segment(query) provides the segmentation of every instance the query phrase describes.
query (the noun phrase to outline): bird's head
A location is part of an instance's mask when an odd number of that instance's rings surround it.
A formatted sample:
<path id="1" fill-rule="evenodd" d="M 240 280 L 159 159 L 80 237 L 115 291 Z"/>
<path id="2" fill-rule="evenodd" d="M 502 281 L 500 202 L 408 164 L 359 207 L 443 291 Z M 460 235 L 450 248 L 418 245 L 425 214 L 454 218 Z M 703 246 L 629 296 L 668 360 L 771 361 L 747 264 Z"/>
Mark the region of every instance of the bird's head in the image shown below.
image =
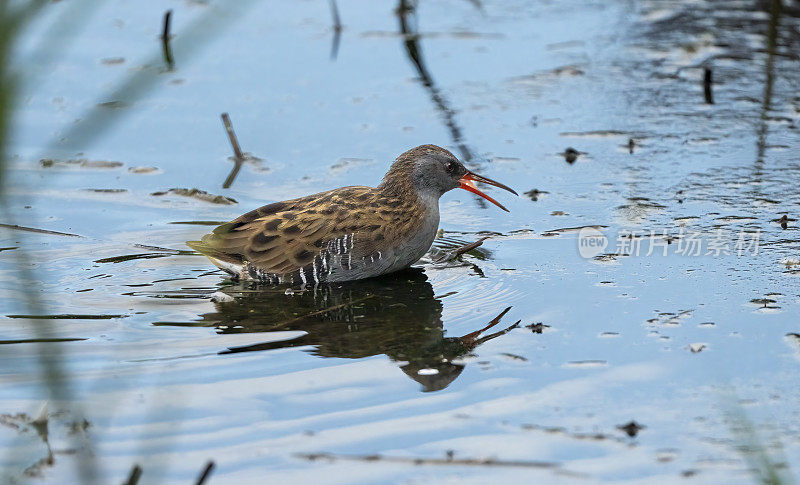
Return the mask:
<path id="1" fill-rule="evenodd" d="M 491 202 L 507 212 L 505 207 L 476 187 L 474 182 L 481 182 L 501 188 L 518 195 L 514 190 L 503 184 L 468 170 L 452 153 L 445 149 L 434 145 L 422 145 L 406 152 L 399 156 L 386 175 L 382 184 L 384 188 L 391 188 L 393 184 L 404 185 L 409 184 L 421 196 L 428 196 L 433 197 L 437 200 L 445 193 L 456 188 L 461 188 L 476 194 Z"/>

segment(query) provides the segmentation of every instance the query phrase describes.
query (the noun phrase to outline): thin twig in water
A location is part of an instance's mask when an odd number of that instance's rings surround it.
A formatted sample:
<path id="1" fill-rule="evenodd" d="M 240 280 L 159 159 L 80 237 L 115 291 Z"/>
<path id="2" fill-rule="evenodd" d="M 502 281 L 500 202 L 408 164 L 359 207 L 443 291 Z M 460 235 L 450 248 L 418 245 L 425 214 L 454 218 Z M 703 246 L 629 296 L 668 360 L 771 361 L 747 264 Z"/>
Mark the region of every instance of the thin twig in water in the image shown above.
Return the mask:
<path id="1" fill-rule="evenodd" d="M 240 147 L 230 119 L 228 113 L 222 113 L 221 116 L 222 120 L 234 152 L 235 161 L 235 165 L 223 184 L 223 188 L 229 188 L 235 179 L 245 159 Z"/>
<path id="2" fill-rule="evenodd" d="M 457 256 L 477 248 L 481 246 L 486 239 L 488 239 L 488 236 L 482 238 L 470 244 L 462 246 L 454 251 L 454 256 Z"/>
<path id="3" fill-rule="evenodd" d="M 452 251 L 446 253 L 434 262 L 441 263 L 451 261 L 455 259 L 459 256 L 476 248 L 481 246 L 485 240 L 489 238 L 488 236 L 481 238 L 474 242 L 460 247 Z"/>
<path id="4" fill-rule="evenodd" d="M 62 236 L 83 238 L 85 236 L 74 234 L 35 228 L 11 224 L 0 223 L 0 228 L 4 228 L 6 229 L 37 233 L 41 234 L 56 235 Z"/>
<path id="5" fill-rule="evenodd" d="M 342 27 L 337 5 L 335 0 L 330 0 L 330 4 L 333 21 L 333 29 L 336 31 L 341 31 Z"/>
<path id="6" fill-rule="evenodd" d="M 713 80 L 713 74 L 710 68 L 706 67 L 704 70 L 704 77 L 703 81 L 705 102 L 708 104 L 714 104 L 712 88 Z"/>
<path id="7" fill-rule="evenodd" d="M 337 56 L 339 47 L 342 28 L 340 17 L 336 0 L 330 0 L 330 6 L 333 24 L 333 33 L 331 53 L 331 60 L 335 60 Z"/>
<path id="8" fill-rule="evenodd" d="M 163 31 L 161 36 L 164 59 L 167 64 L 169 71 L 172 71 L 174 67 L 174 61 L 170 44 L 171 35 L 170 34 L 172 10 L 167 10 L 164 15 L 163 24 Z"/>
<path id="9" fill-rule="evenodd" d="M 244 156 L 241 150 L 239 145 L 238 140 L 233 129 L 231 121 L 228 113 L 222 113 L 221 116 L 223 123 L 230 140 L 235 157 L 238 160 L 244 160 Z"/>
<path id="10" fill-rule="evenodd" d="M 418 1 L 412 0 L 399 0 L 399 4 L 396 10 L 400 23 L 400 32 L 407 55 L 418 73 L 420 81 L 429 94 L 450 133 L 453 142 L 459 149 L 462 155 L 462 159 L 467 165 L 471 165 L 475 157 L 464 141 L 461 129 L 456 120 L 456 114 L 440 91 L 427 68 L 422 54 L 420 42 L 420 35 L 417 25 L 416 10 Z M 483 199 L 478 198 L 481 205 Z"/>
<path id="11" fill-rule="evenodd" d="M 123 485 L 136 485 L 141 477 L 142 472 L 142 468 L 136 463 L 131 470 L 128 478 Z"/>
<path id="12" fill-rule="evenodd" d="M 215 463 L 213 460 L 209 460 L 204 469 L 196 481 L 196 485 L 203 485 L 206 481 L 213 471 L 215 467 Z"/>
<path id="13" fill-rule="evenodd" d="M 480 336 L 481 333 L 492 328 L 498 324 L 505 315 L 513 308 L 510 306 L 506 308 L 484 327 L 459 338 L 469 345 L 476 346 L 476 338 Z M 506 330 L 500 332 L 500 334 L 509 331 L 519 325 L 520 320 Z M 484 342 L 485 337 L 479 340 L 480 342 Z M 492 337 L 486 340 L 488 340 L 495 337 Z"/>
<path id="14" fill-rule="evenodd" d="M 554 462 L 519 460 L 477 459 L 471 458 L 456 459 L 451 457 L 441 458 L 428 458 L 396 457 L 377 455 L 343 455 L 328 453 L 308 453 L 294 455 L 311 461 L 323 459 L 332 461 L 339 460 L 346 460 L 368 462 L 385 462 L 415 465 L 445 465 L 499 467 L 517 467 L 547 469 L 553 469 L 560 473 L 578 477 L 584 475 L 560 469 L 560 465 Z"/>

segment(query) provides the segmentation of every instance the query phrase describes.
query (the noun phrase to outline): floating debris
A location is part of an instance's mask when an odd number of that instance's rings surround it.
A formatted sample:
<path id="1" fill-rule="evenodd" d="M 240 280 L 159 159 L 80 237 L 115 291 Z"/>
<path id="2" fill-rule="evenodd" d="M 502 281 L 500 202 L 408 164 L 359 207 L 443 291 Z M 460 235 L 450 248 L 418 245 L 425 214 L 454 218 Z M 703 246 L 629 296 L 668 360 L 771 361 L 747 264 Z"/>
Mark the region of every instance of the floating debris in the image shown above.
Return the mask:
<path id="1" fill-rule="evenodd" d="M 177 221 L 169 222 L 169 224 L 188 225 L 211 226 L 218 226 L 226 223 L 226 221 L 219 221 L 201 220 L 196 221 Z"/>
<path id="2" fill-rule="evenodd" d="M 139 166 L 135 167 L 130 167 L 128 170 L 129 173 L 136 174 L 151 174 L 160 173 L 161 171 L 159 168 L 151 166 Z"/>
<path id="3" fill-rule="evenodd" d="M 776 302 L 777 301 L 772 299 L 766 298 L 756 298 L 750 300 L 750 303 L 761 306 L 766 307 L 771 304 Z"/>
<path id="4" fill-rule="evenodd" d="M 627 203 L 619 206 L 617 208 L 624 217 L 630 221 L 635 222 L 643 222 L 653 213 L 662 211 L 666 206 L 653 201 L 645 197 L 627 197 Z"/>
<path id="5" fill-rule="evenodd" d="M 628 423 L 623 425 L 618 425 L 617 428 L 618 429 L 625 432 L 628 436 L 632 438 L 636 436 L 642 430 L 646 428 L 645 426 L 641 425 L 636 422 L 632 420 Z"/>
<path id="6" fill-rule="evenodd" d="M 682 319 L 686 319 L 692 317 L 692 310 L 684 310 L 677 313 L 669 312 L 658 312 L 657 318 L 648 319 L 647 323 L 653 326 L 673 327 L 680 325 Z"/>
<path id="7" fill-rule="evenodd" d="M 153 196 L 162 196 L 170 194 L 184 197 L 188 197 L 215 204 L 227 205 L 231 205 L 239 203 L 234 199 L 226 196 L 209 194 L 208 192 L 194 188 L 190 189 L 182 188 L 172 188 L 166 191 L 161 191 L 152 193 Z"/>
<path id="8" fill-rule="evenodd" d="M 788 227 L 788 223 L 791 222 L 796 222 L 797 220 L 798 219 L 789 218 L 787 214 L 783 214 L 781 218 L 777 219 L 773 219 L 772 222 L 775 222 L 779 224 L 782 229 L 786 230 Z"/>
<path id="9" fill-rule="evenodd" d="M 757 205 L 765 206 L 769 206 L 780 205 L 782 201 L 767 198 L 765 197 L 757 197 L 753 200 L 758 203 Z"/>
<path id="10" fill-rule="evenodd" d="M 594 368 L 603 367 L 607 366 L 607 361 L 603 360 L 583 360 L 579 361 L 570 361 L 565 364 L 566 367 L 579 368 Z"/>
<path id="11" fill-rule="evenodd" d="M 121 64 L 125 62 L 125 58 L 123 57 L 112 57 L 108 58 L 104 58 L 100 60 L 100 63 L 106 65 L 116 65 Z"/>
<path id="12" fill-rule="evenodd" d="M 127 192 L 127 189 L 83 189 L 86 191 L 97 193 L 122 193 Z"/>
<path id="13" fill-rule="evenodd" d="M 578 232 L 586 228 L 597 229 L 595 230 L 601 231 L 604 229 L 608 228 L 608 226 L 602 225 L 587 225 L 585 226 L 580 226 L 561 228 L 546 231 L 542 233 L 542 237 L 549 237 L 567 233 Z"/>
<path id="14" fill-rule="evenodd" d="M 170 252 L 157 252 L 143 253 L 129 254 L 98 259 L 93 261 L 96 263 L 118 263 L 135 260 L 144 259 L 155 259 L 178 255 L 195 255 L 195 251 L 183 251 L 167 250 Z"/>
<path id="15" fill-rule="evenodd" d="M 721 215 L 713 220 L 725 223 L 743 222 L 750 221 L 757 221 L 758 219 L 752 216 L 730 215 L 724 216 Z M 714 227 L 720 227 L 719 225 Z"/>
<path id="16" fill-rule="evenodd" d="M 75 234 L 48 230 L 29 227 L 23 226 L 0 223 L 0 228 L 9 229 L 42 234 L 54 235 L 83 238 L 84 236 L 79 235 Z"/>
<path id="17" fill-rule="evenodd" d="M 562 77 L 574 77 L 584 75 L 583 65 L 574 64 L 570 65 L 565 65 L 527 75 L 513 77 L 509 79 L 510 83 L 525 85 L 525 84 L 538 83 L 544 80 Z"/>
<path id="18" fill-rule="evenodd" d="M 36 338 L 32 339 L 27 339 L 5 340 L 0 340 L 0 345 L 16 344 L 31 343 L 62 343 L 78 341 L 84 341 L 89 339 L 87 338 Z"/>
<path id="19" fill-rule="evenodd" d="M 40 159 L 40 165 L 45 168 L 72 168 L 74 167 L 96 169 L 110 169 L 122 167 L 124 163 L 116 161 L 90 160 L 84 158 L 78 159 L 58 160 L 47 158 Z"/>
<path id="20" fill-rule="evenodd" d="M 533 332 L 531 333 L 542 334 L 545 328 L 550 328 L 550 325 L 546 325 L 541 322 L 536 322 L 538 323 L 529 324 L 524 327 L 529 329 Z"/>
<path id="21" fill-rule="evenodd" d="M 698 353 L 702 351 L 708 347 L 707 344 L 703 343 L 690 343 L 687 347 L 691 352 L 692 353 Z"/>
<path id="22" fill-rule="evenodd" d="M 584 154 L 584 153 L 577 150 L 569 146 L 562 154 L 560 154 L 564 156 L 566 162 L 570 164 L 574 163 L 577 159 L 579 155 Z"/>
<path id="23" fill-rule="evenodd" d="M 604 253 L 591 257 L 593 261 L 608 263 L 617 261 L 617 257 L 624 257 L 629 255 L 617 253 Z"/>
<path id="24" fill-rule="evenodd" d="M 110 109 L 120 109 L 128 107 L 130 103 L 118 100 L 114 100 L 111 101 L 99 103 L 96 105 L 101 108 Z"/>
<path id="25" fill-rule="evenodd" d="M 541 431 L 550 434 L 556 434 L 566 436 L 578 440 L 605 441 L 607 440 L 622 443 L 628 443 L 628 440 L 619 437 L 597 432 L 592 433 L 570 432 L 566 428 L 557 426 L 545 426 L 525 423 L 521 425 L 521 428 L 525 430 L 532 430 Z"/>
<path id="26" fill-rule="evenodd" d="M 706 104 L 714 104 L 712 88 L 713 80 L 713 73 L 710 67 L 706 67 L 704 70 L 704 76 L 703 80 L 704 94 Z"/>
<path id="27" fill-rule="evenodd" d="M 786 268 L 787 270 L 791 270 L 796 267 L 800 266 L 800 259 L 788 258 L 784 258 L 781 262 Z"/>
<path id="28" fill-rule="evenodd" d="M 539 197 L 544 194 L 548 194 L 549 192 L 536 189 L 532 189 L 532 190 L 523 193 L 527 196 L 534 202 L 538 201 Z"/>
<path id="29" fill-rule="evenodd" d="M 626 132 L 615 130 L 593 130 L 595 131 L 577 132 L 563 132 L 559 135 L 565 137 L 590 138 L 599 138 L 620 137 L 628 135 Z"/>
<path id="30" fill-rule="evenodd" d="M 367 166 L 372 164 L 373 160 L 369 159 L 353 158 L 341 158 L 336 162 L 330 166 L 329 171 L 330 174 L 336 174 L 343 173 L 355 168 Z"/>
<path id="31" fill-rule="evenodd" d="M 560 468 L 560 464 L 552 462 L 517 460 L 501 460 L 492 458 L 480 459 L 458 459 L 451 457 L 437 458 L 394 457 L 375 454 L 371 455 L 344 455 L 329 453 L 307 453 L 294 455 L 300 458 L 312 461 L 324 460 L 329 461 L 343 460 L 369 462 L 380 462 L 406 464 L 421 466 L 422 465 L 445 465 L 468 466 L 499 467 L 512 467 L 554 469 L 558 470 L 560 474 L 583 478 L 583 475 L 569 472 Z"/>

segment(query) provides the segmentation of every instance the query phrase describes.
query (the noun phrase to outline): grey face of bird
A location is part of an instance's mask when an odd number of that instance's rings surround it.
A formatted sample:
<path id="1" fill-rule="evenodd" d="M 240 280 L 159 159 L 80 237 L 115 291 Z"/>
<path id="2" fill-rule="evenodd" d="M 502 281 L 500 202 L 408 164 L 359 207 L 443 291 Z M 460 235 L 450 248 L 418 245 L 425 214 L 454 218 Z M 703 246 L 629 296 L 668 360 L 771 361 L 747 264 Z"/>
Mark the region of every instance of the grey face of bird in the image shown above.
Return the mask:
<path id="1" fill-rule="evenodd" d="M 413 168 L 413 180 L 419 194 L 425 198 L 436 200 L 447 191 L 457 188 L 461 188 L 478 195 L 494 204 L 503 210 L 508 211 L 504 206 L 486 194 L 475 186 L 474 182 L 479 182 L 498 187 L 518 195 L 513 189 L 501 183 L 475 173 L 467 169 L 453 156 L 448 153 L 427 153 L 417 159 Z"/>
<path id="2" fill-rule="evenodd" d="M 416 188 L 420 195 L 427 196 L 438 199 L 442 195 L 450 190 L 461 187 L 460 179 L 469 172 L 456 158 L 442 153 L 427 153 L 414 162 L 412 179 Z"/>

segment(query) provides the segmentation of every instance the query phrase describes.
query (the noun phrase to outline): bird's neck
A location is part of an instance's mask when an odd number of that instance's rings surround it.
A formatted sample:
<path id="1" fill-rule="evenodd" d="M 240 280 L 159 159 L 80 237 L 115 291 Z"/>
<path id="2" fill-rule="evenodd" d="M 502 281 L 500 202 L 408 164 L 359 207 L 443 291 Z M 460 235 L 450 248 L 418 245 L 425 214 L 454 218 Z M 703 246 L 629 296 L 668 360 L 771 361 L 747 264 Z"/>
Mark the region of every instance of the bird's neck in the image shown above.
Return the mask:
<path id="1" fill-rule="evenodd" d="M 398 199 L 406 203 L 419 204 L 425 207 L 430 211 L 438 215 L 438 202 L 441 194 L 434 190 L 419 190 L 406 174 L 397 174 L 394 176 L 386 176 L 377 189 L 387 196 Z"/>

